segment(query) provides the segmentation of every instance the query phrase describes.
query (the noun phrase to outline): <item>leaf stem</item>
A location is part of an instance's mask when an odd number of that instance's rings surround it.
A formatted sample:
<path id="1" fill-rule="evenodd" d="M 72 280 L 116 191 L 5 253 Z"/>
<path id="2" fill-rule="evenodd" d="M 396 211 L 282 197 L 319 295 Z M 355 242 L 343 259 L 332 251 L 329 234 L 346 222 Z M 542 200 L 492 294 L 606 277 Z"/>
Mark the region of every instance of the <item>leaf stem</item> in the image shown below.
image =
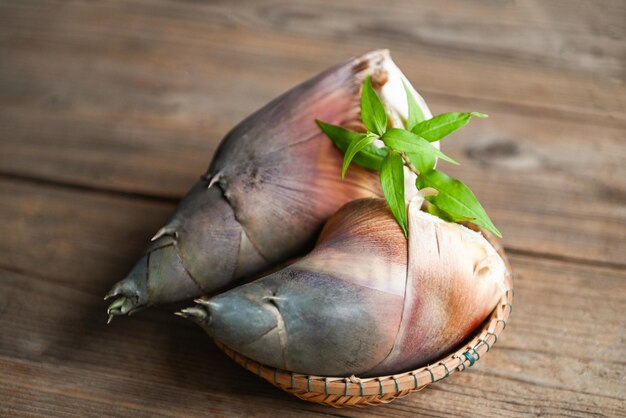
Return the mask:
<path id="1" fill-rule="evenodd" d="M 406 152 L 401 152 L 400 154 L 403 160 L 403 164 L 413 173 L 417 176 L 421 175 L 420 174 L 419 170 L 414 166 L 410 160 L 410 158 Z M 422 209 L 428 211 L 429 206 L 432 206 L 432 203 L 431 203 L 425 199 L 425 196 L 422 196 Z"/>
<path id="2" fill-rule="evenodd" d="M 402 152 L 400 153 L 401 155 L 403 160 L 403 164 L 413 173 L 419 177 L 420 173 L 417 169 L 412 163 L 407 153 L 406 152 Z"/>

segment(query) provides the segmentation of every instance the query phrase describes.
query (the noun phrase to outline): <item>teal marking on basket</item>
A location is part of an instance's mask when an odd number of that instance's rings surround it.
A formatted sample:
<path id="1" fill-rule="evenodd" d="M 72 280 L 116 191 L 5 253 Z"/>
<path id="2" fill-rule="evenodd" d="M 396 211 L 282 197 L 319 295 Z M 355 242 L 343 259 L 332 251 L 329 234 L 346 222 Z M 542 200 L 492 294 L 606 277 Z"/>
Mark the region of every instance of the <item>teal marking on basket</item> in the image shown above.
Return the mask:
<path id="1" fill-rule="evenodd" d="M 293 372 L 290 376 L 290 387 L 293 388 L 295 387 L 295 384 Z"/>
<path id="2" fill-rule="evenodd" d="M 475 362 L 476 361 L 472 355 L 471 355 L 468 350 L 467 352 L 464 352 L 463 354 L 467 360 L 468 360 L 470 364 L 469 363 L 470 368 Z"/>
<path id="3" fill-rule="evenodd" d="M 384 394 L 382 382 L 380 379 L 378 379 L 379 383 L 379 392 L 381 396 Z"/>
<path id="4" fill-rule="evenodd" d="M 418 389 L 419 387 L 417 373 L 414 373 L 413 375 L 415 383 L 415 388 Z"/>
<path id="5" fill-rule="evenodd" d="M 476 359 L 477 362 L 480 358 L 480 354 L 477 350 L 476 347 L 473 347 L 472 349 L 477 358 Z"/>
<path id="6" fill-rule="evenodd" d="M 427 369 L 431 376 L 431 383 L 434 383 L 436 381 L 433 373 L 431 369 L 429 368 Z"/>
<path id="7" fill-rule="evenodd" d="M 328 395 L 328 383 L 327 379 L 324 379 L 324 387 L 325 395 Z"/>
<path id="8" fill-rule="evenodd" d="M 493 336 L 494 337 L 494 341 L 493 344 L 496 344 L 497 343 L 497 339 L 498 339 L 496 334 L 492 332 L 488 332 L 488 334 Z"/>
<path id="9" fill-rule="evenodd" d="M 307 376 L 307 391 L 310 392 L 311 392 L 311 383 L 310 376 Z"/>
<path id="10" fill-rule="evenodd" d="M 446 378 L 450 375 L 450 372 L 448 368 L 445 363 L 441 362 L 443 363 L 439 363 L 445 368 L 446 372 L 446 375 L 441 379 Z"/>
<path id="11" fill-rule="evenodd" d="M 274 369 L 274 384 L 277 385 L 278 385 L 278 369 Z"/>
<path id="12" fill-rule="evenodd" d="M 262 375 L 263 365 L 259 363 L 258 376 L 261 376 Z"/>
<path id="13" fill-rule="evenodd" d="M 506 325 L 506 321 L 502 319 L 498 319 L 497 322 L 502 322 L 503 324 L 503 329 L 502 329 L 504 332 L 504 328 L 505 330 L 507 323 Z"/>
<path id="14" fill-rule="evenodd" d="M 491 347 L 489 343 L 484 339 L 480 339 L 479 341 L 485 344 L 486 346 L 487 344 L 487 351 L 490 351 L 490 347 Z"/>
<path id="15" fill-rule="evenodd" d="M 359 382 L 360 388 L 360 396 L 364 396 L 364 390 L 363 383 L 361 382 Z"/>
<path id="16" fill-rule="evenodd" d="M 346 379 L 345 383 L 344 392 L 344 396 L 347 396 L 348 394 L 348 382 Z"/>

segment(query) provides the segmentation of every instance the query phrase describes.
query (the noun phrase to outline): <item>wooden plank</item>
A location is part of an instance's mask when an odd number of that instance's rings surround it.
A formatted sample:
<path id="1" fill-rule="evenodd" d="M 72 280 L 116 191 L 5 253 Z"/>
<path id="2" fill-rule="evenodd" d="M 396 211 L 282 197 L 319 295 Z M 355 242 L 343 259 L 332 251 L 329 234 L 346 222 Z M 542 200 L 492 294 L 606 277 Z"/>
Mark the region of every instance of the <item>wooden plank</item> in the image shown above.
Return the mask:
<path id="1" fill-rule="evenodd" d="M 164 0 L 155 6 L 139 1 L 120 6 L 76 2 L 69 6 L 43 2 L 4 3 L 0 19 L 0 169 L 1 174 L 174 199 L 180 197 L 207 166 L 220 138 L 238 120 L 276 95 L 319 70 L 363 49 L 360 25 L 369 25 L 369 13 L 381 11 L 382 4 L 365 5 L 342 36 L 337 19 L 325 24 L 331 33 L 315 38 L 297 23 L 314 8 L 302 2 L 280 11 L 255 6 L 236 8 L 223 4 L 193 4 L 183 8 Z M 472 19 L 485 15 L 485 25 L 524 28 L 561 37 L 586 36 L 604 21 L 607 26 L 588 41 L 595 46 L 606 43 L 606 56 L 617 57 L 621 50 L 604 41 L 611 36 L 612 24 L 622 9 L 613 2 L 607 6 L 616 13 L 600 15 L 575 7 L 564 12 L 568 18 L 547 29 L 559 8 L 553 5 L 473 7 L 452 1 L 450 17 L 436 15 L 446 29 L 440 35 L 441 48 L 410 49 L 411 34 L 394 55 L 418 88 L 426 87 L 426 96 L 436 113 L 452 110 L 478 110 L 492 114 L 492 118 L 475 124 L 445 145 L 447 151 L 465 164 L 449 171 L 468 182 L 504 231 L 509 248 L 618 264 L 626 246 L 625 192 L 620 180 L 626 176 L 623 130 L 613 112 L 625 111 L 623 88 L 610 83 L 608 73 L 591 77 L 585 68 L 538 59 L 531 68 L 506 57 L 456 54 L 453 40 L 464 36 L 479 47 L 483 35 L 467 36 Z M 436 9 L 428 2 L 421 14 L 400 3 L 388 13 L 425 24 Z M 588 62 L 589 68 L 615 70 L 598 56 Z M 328 9 L 347 19 L 346 9 L 327 3 Z M 395 41 L 398 36 L 382 31 L 379 42 Z M 330 38 L 346 36 L 341 46 Z M 512 47 L 521 42 L 501 41 Z M 594 112 L 610 117 L 597 119 Z"/>
<path id="2" fill-rule="evenodd" d="M 318 406 L 304 407 L 295 399 L 286 394 L 275 393 L 265 396 L 219 390 L 220 382 L 211 371 L 201 368 L 209 373 L 209 380 L 213 380 L 217 388 L 215 392 L 205 386 L 191 387 L 158 384 L 151 381 L 151 376 L 135 368 L 131 368 L 140 373 L 137 377 L 129 378 L 118 376 L 107 371 L 34 362 L 20 361 L 0 357 L 0 369 L 4 375 L 0 385 L 2 403 L 0 410 L 3 415 L 34 416 L 79 416 L 122 416 L 169 417 L 207 416 L 225 417 L 246 415 L 272 418 L 278 409 L 287 416 L 329 416 Z M 202 380 L 198 379 L 193 383 L 200 384 Z"/>
<path id="3" fill-rule="evenodd" d="M 95 413 L 100 407 L 118 416 L 135 410 L 180 415 L 209 413 L 230 415 L 243 406 L 264 416 L 285 408 L 293 415 L 301 413 L 299 409 L 330 414 L 327 408 L 309 406 L 277 391 L 228 360 L 214 348 L 200 329 L 163 311 L 150 310 L 105 327 L 103 292 L 131 266 L 150 234 L 171 208 L 171 204 L 25 183 L 0 181 L 0 235 L 0 264 L 6 267 L 0 274 L 0 328 L 7 337 L 0 338 L 0 409 L 1 415 L 27 410 L 34 415 L 69 414 L 73 405 Z M 623 370 L 625 317 L 618 314 L 626 298 L 626 270 L 577 265 L 533 257 L 514 256 L 512 260 L 516 278 L 516 293 L 513 320 L 495 350 L 472 370 L 420 394 L 370 412 L 384 416 L 443 415 L 447 414 L 473 416 L 567 413 L 573 415 L 600 413 L 615 416 L 624 400 Z M 357 411 L 341 411 L 340 416 L 356 416 Z"/>
<path id="4" fill-rule="evenodd" d="M 344 39 L 351 43 L 370 44 L 393 43 L 393 47 L 409 51 L 419 48 L 435 55 L 447 55 L 470 61 L 487 61 L 493 64 L 501 62 L 523 67 L 546 67 L 586 73 L 609 78 L 623 79 L 624 38 L 623 21 L 626 16 L 624 2 L 610 1 L 573 2 L 565 0 L 514 2 L 489 2 L 469 3 L 461 0 L 423 1 L 418 5 L 405 1 L 373 2 L 353 1 L 335 2 L 331 0 L 276 2 L 270 6 L 250 0 L 229 6 L 226 18 L 236 22 L 245 22 L 246 27 L 292 35 L 296 34 L 326 39 Z M 208 11 L 218 14 L 224 5 L 211 6 L 178 12 L 188 13 Z"/>
<path id="5" fill-rule="evenodd" d="M 443 0 L 373 2 L 299 1 L 179 2 L 168 0 L 95 3 L 24 0 L 0 5 L 0 297 L 0 415 L 39 416 L 277 416 L 418 416 L 625 416 L 626 318 L 621 313 L 626 302 L 626 209 L 624 129 L 626 125 L 626 47 L 624 29 L 626 6 L 622 1 L 474 2 Z M 481 110 L 493 118 L 474 123 L 446 143 L 446 152 L 465 164 L 447 171 L 470 184 L 505 235 L 517 280 L 513 319 L 494 350 L 471 369 L 389 406 L 366 410 L 336 410 L 303 402 L 277 390 L 226 359 L 197 327 L 162 310 L 150 310 L 106 328 L 101 295 L 131 267 L 151 233 L 163 222 L 175 202 L 205 168 L 220 138 L 234 123 L 282 91 L 346 57 L 377 47 L 391 47 L 395 59 L 437 113 L 453 110 Z"/>
<path id="6" fill-rule="evenodd" d="M 48 65 L 69 67 L 71 62 L 44 58 L 46 53 L 73 52 L 74 61 L 91 57 L 91 68 L 112 65 L 119 70 L 119 58 L 123 58 L 124 66 L 147 65 L 148 84 L 164 70 L 197 83 L 202 75 L 211 80 L 211 75 L 197 71 L 204 66 L 201 55 L 221 64 L 223 72 L 233 63 L 238 70 L 245 66 L 254 72 L 253 79 L 259 81 L 262 73 L 277 80 L 280 73 L 294 74 L 292 69 L 311 68 L 318 70 L 365 49 L 388 46 L 397 51 L 400 64 L 412 63 L 408 70 L 428 91 L 559 109 L 594 115 L 602 120 L 618 119 L 624 122 L 625 98 L 615 90 L 624 92 L 624 35 L 621 25 L 626 13 L 622 2 L 612 2 L 567 8 L 563 2 L 517 6 L 513 3 L 475 5 L 460 1 L 430 2 L 417 8 L 408 2 L 341 4 L 334 2 L 294 2 L 271 5 L 250 2 L 234 5 L 215 3 L 180 6 L 170 1 L 96 5 L 89 3 L 74 3 L 70 6 L 38 1 L 6 8 L 4 30 L 11 42 L 6 46 L 18 46 L 22 53 L 37 52 Z"/>
<path id="7" fill-rule="evenodd" d="M 85 290 L 99 296 L 105 294 L 109 287 L 124 276 L 141 254 L 151 235 L 162 225 L 173 208 L 173 204 L 94 193 L 89 193 L 62 188 L 47 187 L 28 183 L 15 183 L 0 179 L 0 234 L 3 238 L 0 242 L 0 265 L 13 271 L 22 271 L 49 281 L 59 281 L 68 287 Z"/>
<path id="8" fill-rule="evenodd" d="M 608 130 L 598 134 L 597 130 L 588 126 L 572 131 L 569 124 L 496 114 L 485 120 L 473 121 L 443 144 L 446 153 L 462 163 L 459 167 L 441 163 L 449 174 L 461 179 L 472 188 L 502 231 L 508 248 L 587 260 L 598 260 L 609 263 L 624 264 L 626 251 L 626 176 L 626 149 L 623 144 L 624 132 L 619 130 Z M 437 113 L 438 106 L 432 106 Z"/>
<path id="9" fill-rule="evenodd" d="M 471 369 L 387 406 L 364 410 L 336 410 L 306 403 L 281 392 L 229 360 L 213 346 L 201 329 L 164 311 L 149 310 L 106 326 L 101 298 L 62 282 L 55 282 L 0 270 L 0 327 L 9 338 L 0 338 L 0 415 L 27 413 L 36 416 L 83 414 L 117 416 L 132 414 L 144 415 L 191 416 L 207 415 L 224 416 L 240 415 L 271 416 L 278 411 L 287 416 L 310 416 L 331 414 L 337 416 L 466 416 L 470 417 L 555 415 L 582 416 L 598 415 L 617 416 L 623 413 L 626 389 L 623 379 L 626 317 L 616 314 L 626 302 L 626 271 L 514 256 L 512 262 L 516 276 L 513 319 L 493 350 Z M 94 274 L 92 288 L 104 286 L 104 280 Z"/>
<path id="10" fill-rule="evenodd" d="M 447 23 L 450 31 L 459 28 L 452 38 L 433 30 L 432 36 L 442 36 L 436 54 L 430 55 L 427 48 L 416 49 L 414 44 L 395 47 L 397 35 L 365 31 L 376 43 L 362 41 L 363 33 L 335 33 L 341 28 L 333 19 L 325 20 L 326 24 L 335 23 L 334 31 L 323 31 L 313 40 L 303 34 L 284 32 L 286 27 L 301 28 L 307 25 L 289 24 L 289 14 L 268 27 L 262 25 L 264 12 L 254 7 L 239 7 L 234 10 L 220 4 L 173 9 L 167 2 L 158 7 L 135 4 L 126 8 L 75 3 L 70 7 L 26 7 L 21 3 L 6 9 L 2 30 L 4 34 L 3 86 L 5 103 L 62 108 L 80 107 L 85 112 L 104 109 L 130 118 L 145 115 L 146 100 L 158 95 L 160 103 L 150 103 L 150 109 L 184 124 L 190 120 L 180 120 L 195 111 L 205 114 L 210 101 L 223 111 L 233 100 L 235 109 L 246 106 L 268 87 L 280 87 L 266 93 L 262 102 L 247 108 L 252 109 L 309 75 L 364 50 L 365 43 L 369 47 L 391 46 L 401 65 L 424 92 L 495 101 L 501 105 L 515 103 L 536 106 L 538 113 L 557 109 L 570 110 L 580 118 L 590 111 L 608 122 L 616 118 L 621 120 L 626 106 L 623 85 L 603 70 L 623 76 L 623 47 L 582 58 L 578 56 L 555 67 L 558 72 L 524 59 L 521 67 L 511 67 L 495 58 L 480 59 L 481 54 L 470 54 L 469 58 L 460 57 L 456 37 L 476 42 L 506 40 L 505 36 L 494 37 L 487 29 L 483 35 L 467 36 L 457 19 Z M 621 47 L 620 33 L 612 34 L 613 22 L 623 11 L 614 5 L 615 13 L 608 17 L 590 50 L 606 48 L 612 41 Z M 392 8 L 406 20 L 414 17 L 406 7 Z M 507 50 L 530 44 L 516 40 L 507 42 Z M 536 42 L 535 53 L 546 53 L 546 43 Z M 573 64 L 585 63 L 594 73 L 587 74 Z M 327 40 L 341 35 L 347 39 L 341 45 Z M 351 13 L 356 32 L 362 15 Z M 579 39 L 559 39 L 555 44 L 573 43 Z M 123 102 L 107 107 L 122 92 Z M 485 44 L 482 53 L 493 53 L 493 46 Z M 537 30 L 550 30 L 541 19 Z M 202 88 L 213 88 L 214 95 L 206 95 Z M 465 17 L 467 7 L 454 7 Z M 614 60 L 615 65 L 606 64 L 599 57 Z M 482 19 L 477 24 L 481 28 L 490 24 Z M 528 40 L 534 36 L 522 33 L 519 38 Z M 291 18 L 312 12 L 307 9 Z M 587 28 L 580 35 L 588 35 L 592 30 Z M 226 84 L 218 82 L 221 78 L 232 81 Z M 46 72 L 38 71 L 44 61 Z M 218 102 L 205 97 L 221 97 Z M 573 31 L 566 24 L 566 34 Z"/>
<path id="11" fill-rule="evenodd" d="M 446 171 L 470 185 L 504 234 L 507 247 L 525 251 L 542 252 L 557 256 L 624 264 L 623 255 L 626 251 L 626 190 L 622 181 L 626 176 L 626 151 L 621 130 L 582 126 L 572 132 L 568 123 L 495 113 L 489 119 L 472 121 L 466 128 L 446 141 L 444 150 L 463 164 L 458 167 L 446 165 Z M 48 119 L 49 123 L 29 124 L 28 119 L 17 114 L 0 116 L 0 130 L 12 130 L 11 125 L 20 124 L 13 132 L 23 132 L 24 136 L 8 133 L 0 147 L 3 164 L 17 173 L 83 186 L 151 194 L 160 187 L 158 196 L 173 198 L 179 197 L 204 169 L 211 145 L 207 144 L 206 153 L 197 150 L 203 147 L 189 136 L 186 145 L 173 149 L 176 139 L 174 132 L 159 131 L 156 127 L 140 134 L 135 144 L 124 144 L 123 134 L 104 143 L 98 133 L 93 139 L 82 139 L 99 129 L 108 129 L 101 124 L 77 123 L 64 139 L 68 147 L 59 147 L 54 142 L 54 137 L 65 122 Z M 164 204 L 152 214 L 154 222 L 143 224 L 140 232 L 133 219 L 128 210 L 108 214 L 104 211 L 89 213 L 91 224 L 129 224 L 128 229 L 145 239 L 162 221 L 173 208 L 172 204 Z M 25 223 L 47 220 L 45 218 L 27 219 L 29 212 L 19 213 L 21 205 L 45 205 L 50 191 L 35 189 L 13 190 L 14 186 L 5 180 L 6 196 L 18 196 L 26 201 L 18 204 L 15 198 L 8 204 Z M 62 223 L 70 208 L 63 206 L 63 200 L 72 201 L 77 194 L 64 195 L 56 205 L 58 221 Z M 436 113 L 451 109 L 436 103 L 432 106 Z M 456 108 L 480 110 L 467 103 Z M 148 211 L 141 204 L 135 213 Z M 126 155 L 124 149 L 139 148 Z M 92 204 L 106 207 L 108 201 Z M 89 151 L 100 144 L 97 152 Z M 124 220 L 119 213 L 129 214 Z"/>

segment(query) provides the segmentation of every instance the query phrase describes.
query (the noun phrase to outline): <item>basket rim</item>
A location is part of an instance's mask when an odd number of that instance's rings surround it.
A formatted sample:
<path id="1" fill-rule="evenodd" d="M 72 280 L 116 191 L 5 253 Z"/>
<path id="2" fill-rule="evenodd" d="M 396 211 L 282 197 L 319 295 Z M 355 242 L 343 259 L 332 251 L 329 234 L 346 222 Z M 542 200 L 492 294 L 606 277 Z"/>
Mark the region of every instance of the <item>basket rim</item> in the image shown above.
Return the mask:
<path id="1" fill-rule="evenodd" d="M 287 371 L 262 364 L 247 357 L 224 345 L 221 341 L 214 339 L 215 344 L 228 356 L 241 366 L 272 384 L 305 400 L 337 406 L 363 406 L 388 402 L 394 399 L 422 389 L 431 384 L 444 379 L 473 365 L 489 351 L 505 328 L 512 310 L 512 301 L 514 293 L 512 271 L 506 254 L 500 240 L 484 229 L 472 226 L 472 229 L 480 231 L 502 258 L 506 268 L 504 280 L 505 285 L 498 303 L 489 316 L 464 344 L 452 354 L 448 354 L 428 365 L 397 374 L 374 377 L 360 378 L 355 376 L 333 377 L 309 375 Z M 359 403 L 365 401 L 364 405 Z"/>

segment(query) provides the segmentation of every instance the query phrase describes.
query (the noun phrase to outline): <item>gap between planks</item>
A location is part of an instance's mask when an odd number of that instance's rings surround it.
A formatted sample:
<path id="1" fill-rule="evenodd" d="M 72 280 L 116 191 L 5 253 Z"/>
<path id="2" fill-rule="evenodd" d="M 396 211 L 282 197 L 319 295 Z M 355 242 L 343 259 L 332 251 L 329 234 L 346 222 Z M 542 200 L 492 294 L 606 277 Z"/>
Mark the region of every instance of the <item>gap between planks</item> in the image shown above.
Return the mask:
<path id="1" fill-rule="evenodd" d="M 139 200 L 161 204 L 165 204 L 176 205 L 182 198 L 182 196 L 157 195 L 155 194 L 132 191 L 109 189 L 96 186 L 77 183 L 72 183 L 31 175 L 0 171 L 0 179 L 25 183 L 52 188 L 61 188 L 72 191 L 91 193 L 114 197 L 118 197 Z"/>

